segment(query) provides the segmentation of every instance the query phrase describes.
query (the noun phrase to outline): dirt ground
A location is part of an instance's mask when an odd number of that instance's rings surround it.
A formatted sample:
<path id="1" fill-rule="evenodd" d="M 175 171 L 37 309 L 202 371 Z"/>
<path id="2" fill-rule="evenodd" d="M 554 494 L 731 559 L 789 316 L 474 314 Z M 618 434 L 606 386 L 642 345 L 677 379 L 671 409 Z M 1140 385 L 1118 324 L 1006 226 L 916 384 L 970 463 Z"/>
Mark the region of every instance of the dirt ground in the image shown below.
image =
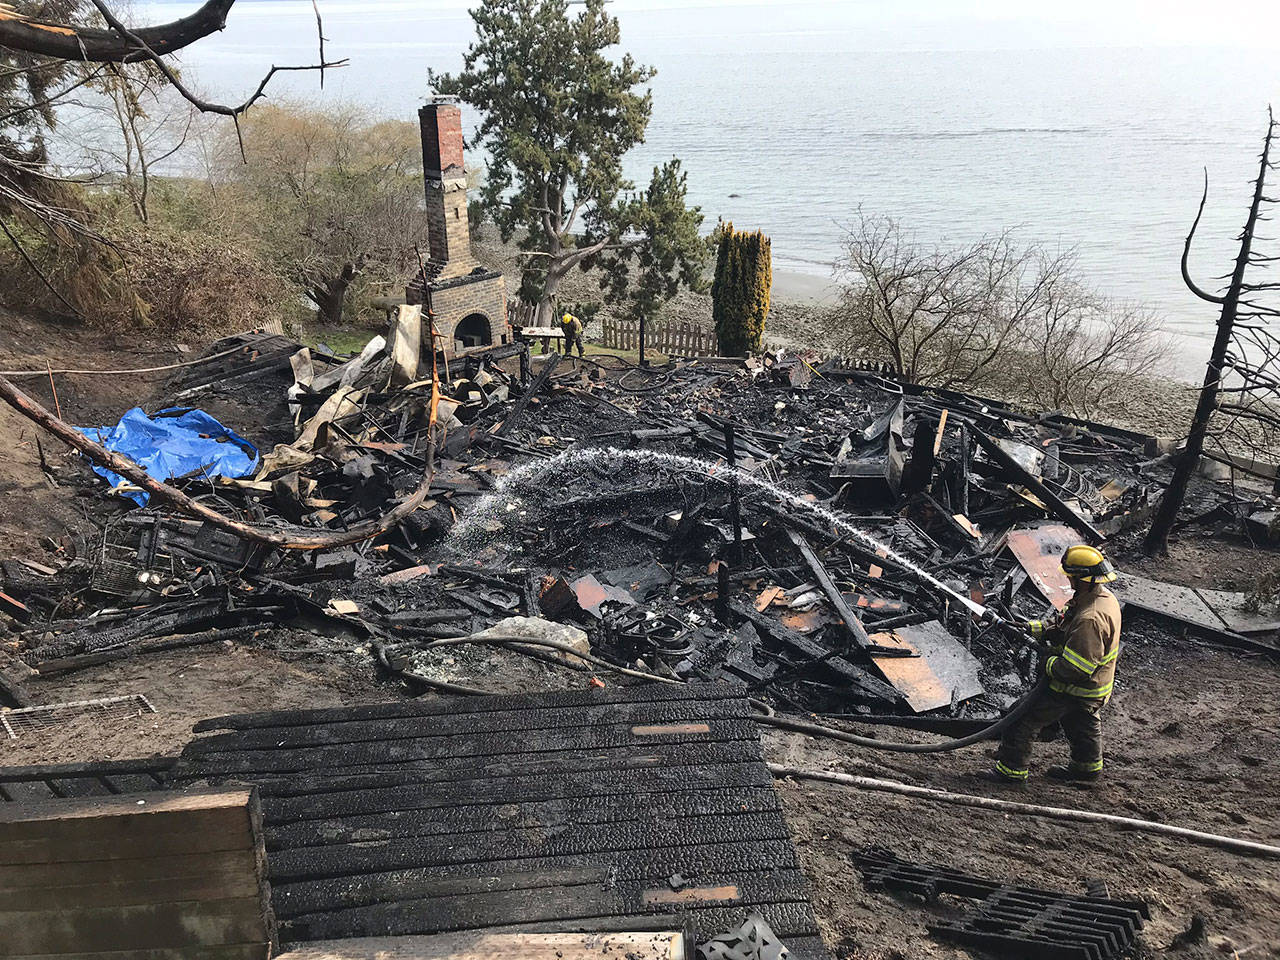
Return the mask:
<path id="1" fill-rule="evenodd" d="M 930 939 L 925 927 L 947 911 L 867 890 L 848 858 L 869 845 L 883 845 L 905 859 L 945 865 L 975 874 L 1081 893 L 1086 879 L 1105 879 L 1113 896 L 1145 898 L 1153 910 L 1144 938 L 1148 955 L 1280 957 L 1280 864 L 1157 836 L 1084 824 L 1025 817 L 801 781 L 785 781 L 779 785 L 797 851 L 811 883 L 824 934 L 838 956 L 868 959 L 962 957 L 966 953 Z M 771 731 L 765 752 L 777 763 L 895 780 L 961 793 L 1002 796 L 1030 803 L 1095 810 L 1275 844 L 1280 843 L 1280 820 L 1276 800 L 1280 785 L 1280 707 L 1276 701 L 1280 668 L 1231 653 L 1189 646 L 1130 647 L 1122 659 L 1116 696 L 1107 711 L 1108 765 L 1105 782 L 1086 790 L 1036 778 L 1026 790 L 1001 789 L 976 777 L 992 763 L 984 747 L 938 757 L 882 754 Z M 1210 943 L 1198 946 L 1177 943 L 1196 913 L 1204 916 Z M 1064 743 L 1039 744 L 1033 772 L 1066 757 Z"/>
<path id="2" fill-rule="evenodd" d="M 87 525 L 81 498 L 101 498 L 101 489 L 57 487 L 47 480 L 41 466 L 41 448 L 45 463 L 62 477 L 80 477 L 86 472 L 61 443 L 43 434 L 37 447 L 35 426 L 6 405 L 0 404 L 0 523 L 0 557 L 23 556 L 38 560 L 48 547 L 42 542 L 45 537 L 58 541 Z M 190 352 L 182 353 L 173 342 L 162 343 L 131 335 L 127 338 L 69 323 L 21 317 L 0 308 L 0 371 L 18 371 L 52 369 L 115 369 L 163 366 L 195 358 L 202 344 L 186 344 Z M 50 409 L 60 408 L 64 419 L 78 426 L 98 426 L 115 423 L 124 412 L 147 401 L 168 373 L 111 376 L 58 375 L 54 378 L 57 394 L 56 404 L 48 376 L 14 378 L 15 385 Z"/>
<path id="3" fill-rule="evenodd" d="M 955 906 L 926 906 L 865 889 L 849 855 L 872 844 L 887 847 L 899 855 L 996 877 L 1079 892 L 1087 879 L 1105 879 L 1113 895 L 1146 898 L 1153 907 L 1143 946 L 1147 956 L 1280 958 L 1280 864 L 1147 834 L 984 811 L 806 782 L 783 782 L 778 787 L 828 944 L 840 958 L 949 958 L 969 955 L 930 938 L 926 925 Z M 990 764 L 985 746 L 933 757 L 888 754 L 771 731 L 764 737 L 768 758 L 785 765 L 882 777 L 964 793 L 999 794 L 1031 802 L 1099 810 L 1280 844 L 1280 665 L 1246 654 L 1216 649 L 1189 639 L 1148 642 L 1137 636 L 1122 656 L 1116 697 L 1107 710 L 1108 768 L 1105 782 L 1090 790 L 1059 786 L 1038 777 L 1025 792 L 1009 794 L 975 777 Z M 341 704 L 403 697 L 401 687 L 377 680 L 368 657 L 320 655 L 238 647 L 190 649 L 98 667 L 59 679 L 30 681 L 29 690 L 40 703 L 144 693 L 159 713 L 107 724 L 87 724 L 0 747 L 0 766 L 168 755 L 180 751 L 195 721 L 231 712 Z M 40 556 L 42 537 L 60 538 L 85 520 L 85 506 L 102 488 L 52 487 L 43 477 L 31 427 L 6 409 L 0 410 L 0 556 Z M 49 337 L 49 327 L 0 314 L 0 370 L 43 366 L 110 367 L 169 364 L 184 357 L 170 345 L 131 342 L 127 347 L 104 336 L 67 327 Z M 1234 587 L 1275 558 L 1234 540 L 1226 545 L 1199 532 L 1176 542 L 1169 560 L 1134 565 L 1136 572 L 1200 586 Z M 57 377 L 59 398 L 68 420 L 106 424 L 149 396 L 164 374 L 147 377 Z M 1178 939 L 1196 914 L 1204 917 L 1209 942 L 1189 945 Z M 79 466 L 48 440 L 44 454 L 55 469 L 75 475 Z M 298 649 L 315 643 L 306 634 L 275 635 L 272 646 Z M 1062 743 L 1040 744 L 1037 770 L 1064 756 Z M 44 402 L 51 400 L 46 379 L 21 382 Z M 879 731 L 885 737 L 912 738 L 906 731 Z"/>

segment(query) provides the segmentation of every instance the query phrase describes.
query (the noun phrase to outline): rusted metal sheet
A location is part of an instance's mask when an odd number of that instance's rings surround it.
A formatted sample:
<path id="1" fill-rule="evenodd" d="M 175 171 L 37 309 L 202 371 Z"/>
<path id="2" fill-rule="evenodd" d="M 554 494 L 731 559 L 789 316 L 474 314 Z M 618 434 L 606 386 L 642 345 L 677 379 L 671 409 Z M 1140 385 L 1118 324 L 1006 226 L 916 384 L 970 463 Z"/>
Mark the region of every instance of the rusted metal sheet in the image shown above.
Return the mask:
<path id="1" fill-rule="evenodd" d="M 1006 546 L 1027 573 L 1029 579 L 1043 597 L 1059 610 L 1064 610 L 1073 593 L 1069 580 L 1061 570 L 1061 557 L 1068 547 L 1080 542 L 1079 534 L 1066 525 L 1049 523 L 1032 528 L 1015 529 L 1006 536 Z"/>
<path id="2" fill-rule="evenodd" d="M 945 627 L 935 620 L 917 626 L 900 628 L 894 632 L 873 634 L 870 640 L 881 646 L 908 651 L 918 656 L 871 656 L 887 681 L 903 694 L 912 710 L 919 713 L 951 705 L 981 694 L 985 690 L 978 678 L 980 662 L 948 633 Z"/>
<path id="3" fill-rule="evenodd" d="M 864 594 L 846 593 L 842 594 L 848 603 L 854 608 L 871 612 L 883 617 L 894 616 L 908 612 L 910 608 L 904 602 Z"/>
<path id="4" fill-rule="evenodd" d="M 788 629 L 800 634 L 811 634 L 831 622 L 831 618 L 822 611 L 814 608 L 803 611 L 792 611 L 785 614 L 781 617 L 782 624 Z"/>
<path id="5" fill-rule="evenodd" d="M 784 593 L 783 588 L 776 586 L 769 586 L 756 597 L 755 606 L 758 611 L 762 612 L 766 609 Z"/>

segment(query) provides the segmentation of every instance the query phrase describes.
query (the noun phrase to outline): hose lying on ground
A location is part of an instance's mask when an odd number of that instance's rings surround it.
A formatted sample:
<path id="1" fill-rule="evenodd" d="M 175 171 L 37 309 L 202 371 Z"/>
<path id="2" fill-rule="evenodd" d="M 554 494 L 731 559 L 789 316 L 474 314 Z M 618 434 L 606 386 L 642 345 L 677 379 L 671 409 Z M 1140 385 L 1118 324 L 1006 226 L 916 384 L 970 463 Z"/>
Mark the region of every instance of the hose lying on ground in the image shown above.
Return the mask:
<path id="1" fill-rule="evenodd" d="M 1172 837 L 1235 852 L 1275 858 L 1280 858 L 1280 847 L 1259 842 L 1228 837 L 1151 821 L 1085 810 L 1055 807 L 956 793 L 888 780 L 768 764 L 769 771 L 777 778 L 790 778 L 810 780 L 996 811 L 1071 821 L 1109 824 L 1119 828 Z"/>
<path id="2" fill-rule="evenodd" d="M 759 712 L 750 719 L 760 724 L 846 742 L 876 750 L 907 753 L 937 753 L 957 750 L 995 737 L 1023 715 L 1031 706 L 1034 689 L 1015 705 L 1006 716 L 985 729 L 960 739 L 928 744 L 897 743 L 862 737 L 833 728 L 777 716 L 769 706 L 761 701 L 753 699 L 749 702 Z M 570 644 L 558 641 L 508 634 L 440 639 L 424 644 L 408 644 L 423 652 L 440 647 L 471 644 L 495 645 L 518 653 L 520 644 L 553 649 L 625 676 L 671 685 L 683 685 L 683 681 L 621 666 L 589 653 L 584 654 Z M 391 668 L 386 656 L 387 647 L 378 646 L 379 661 L 393 672 L 447 693 L 472 696 L 487 695 L 488 691 L 431 679 L 409 671 Z"/>
<path id="3" fill-rule="evenodd" d="M 758 716 L 753 718 L 757 723 L 777 728 L 850 743 L 866 748 L 889 752 L 927 754 L 954 751 L 986 740 L 993 739 L 1011 725 L 1030 709 L 1037 687 L 1023 697 L 1005 716 L 988 727 L 966 737 L 939 743 L 916 744 L 887 741 L 860 736 L 827 726 L 795 720 L 780 716 Z"/>
<path id="4" fill-rule="evenodd" d="M 520 645 L 544 647 L 566 653 L 578 659 L 598 665 L 610 671 L 637 678 L 670 685 L 685 685 L 685 682 L 617 665 L 591 654 L 584 654 L 569 644 L 563 642 L 512 635 L 478 637 L 474 636 L 442 639 L 425 644 L 400 644 L 389 646 L 378 643 L 373 644 L 379 662 L 391 672 L 441 691 L 455 695 L 474 696 L 493 695 L 489 691 L 433 679 L 414 672 L 391 666 L 387 653 L 399 646 L 412 646 L 418 650 L 425 651 L 440 646 L 474 643 L 496 645 L 513 652 L 530 655 L 531 651 L 520 649 Z M 765 718 L 774 716 L 773 708 L 758 699 L 748 698 L 749 704 Z"/>

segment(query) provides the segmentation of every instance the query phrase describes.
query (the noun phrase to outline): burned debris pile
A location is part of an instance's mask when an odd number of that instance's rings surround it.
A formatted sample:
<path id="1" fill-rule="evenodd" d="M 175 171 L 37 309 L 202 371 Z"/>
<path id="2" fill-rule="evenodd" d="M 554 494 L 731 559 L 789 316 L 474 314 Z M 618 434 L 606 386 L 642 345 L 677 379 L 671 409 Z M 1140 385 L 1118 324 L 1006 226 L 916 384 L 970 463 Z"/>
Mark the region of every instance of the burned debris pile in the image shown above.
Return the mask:
<path id="1" fill-rule="evenodd" d="M 287 550 L 251 543 L 158 501 L 104 513 L 95 541 L 60 545 L 51 556 L 5 561 L 0 596 L 24 664 L 44 678 L 124 657 L 190 645 L 253 642 L 296 648 L 288 629 L 310 633 L 308 652 L 329 651 L 403 679 L 415 690 L 502 690 L 509 650 L 533 657 L 550 685 L 625 682 L 623 670 L 670 681 L 733 680 L 783 708 L 866 718 L 923 717 L 919 725 L 958 730 L 996 714 L 1020 695 L 1035 670 L 1036 652 L 1001 627 L 1001 621 L 1038 615 L 1069 597 L 1057 561 L 1066 544 L 1121 534 L 1149 515 L 1168 469 L 1147 437 L 1058 415 L 1033 417 L 961 394 L 925 390 L 789 355 L 737 362 L 698 360 L 645 369 L 606 355 L 571 360 L 511 342 L 441 354 L 409 349 L 405 315 L 351 359 L 301 347 L 276 334 L 225 340 L 170 383 L 160 408 L 199 405 L 263 446 L 251 475 L 219 478 L 198 470 L 171 480 L 191 498 L 243 522 L 341 532 L 384 514 L 432 475 L 427 500 L 384 535 L 336 550 Z M 1268 506 L 1203 482 L 1204 514 L 1247 516 Z M 1223 622 L 1215 633 L 1265 647 L 1275 623 Z"/>

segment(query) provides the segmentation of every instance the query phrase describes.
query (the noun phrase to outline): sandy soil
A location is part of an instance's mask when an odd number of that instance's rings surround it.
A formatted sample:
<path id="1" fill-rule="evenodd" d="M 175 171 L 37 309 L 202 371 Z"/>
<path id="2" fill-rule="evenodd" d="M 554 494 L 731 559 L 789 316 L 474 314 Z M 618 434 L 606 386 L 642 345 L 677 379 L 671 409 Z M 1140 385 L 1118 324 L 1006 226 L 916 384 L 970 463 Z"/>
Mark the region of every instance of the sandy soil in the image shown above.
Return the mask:
<path id="1" fill-rule="evenodd" d="M 178 651 L 116 662 L 57 679 L 29 681 L 27 691 L 39 702 L 68 702 L 142 693 L 158 712 L 123 721 L 91 721 L 60 724 L 48 733 L 28 735 L 17 741 L 0 741 L 0 766 L 77 762 L 177 755 L 190 738 L 193 725 L 202 719 L 236 713 L 279 709 L 312 708 L 397 699 L 403 695 L 398 686 L 376 680 L 370 660 L 354 662 L 338 658 L 278 653 L 245 647 L 219 646 Z M 300 644 L 310 638 L 298 636 Z"/>

